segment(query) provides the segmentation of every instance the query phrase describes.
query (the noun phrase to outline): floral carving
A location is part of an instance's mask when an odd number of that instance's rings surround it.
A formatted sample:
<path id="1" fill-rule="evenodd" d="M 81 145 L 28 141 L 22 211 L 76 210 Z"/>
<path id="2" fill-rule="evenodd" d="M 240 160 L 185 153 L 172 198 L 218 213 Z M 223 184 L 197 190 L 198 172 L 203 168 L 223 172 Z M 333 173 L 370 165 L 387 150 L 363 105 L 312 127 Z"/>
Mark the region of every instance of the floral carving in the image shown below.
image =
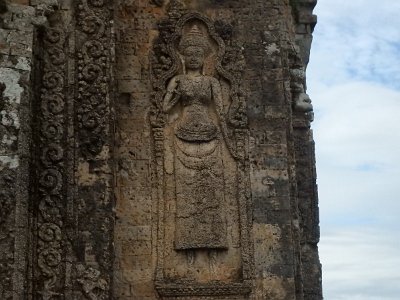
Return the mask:
<path id="1" fill-rule="evenodd" d="M 49 146 L 44 148 L 42 154 L 41 159 L 43 164 L 45 165 L 49 165 L 49 166 L 62 160 L 64 156 L 64 152 L 61 146 L 57 144 L 49 144 Z"/>
<path id="2" fill-rule="evenodd" d="M 80 275 L 78 281 L 81 286 L 84 293 L 87 298 L 91 300 L 95 300 L 99 299 L 98 295 L 99 291 L 102 292 L 106 291 L 108 289 L 108 285 L 107 281 L 101 278 L 101 273 L 96 268 L 89 267 L 85 269 L 80 267 Z"/>
<path id="3" fill-rule="evenodd" d="M 65 104 L 63 95 L 59 93 L 44 93 L 42 96 L 42 103 L 41 107 L 43 114 L 44 114 L 48 117 L 52 114 L 58 114 L 62 112 L 64 108 L 64 104 Z"/>
<path id="4" fill-rule="evenodd" d="M 65 167 L 64 163 L 65 155 L 65 105 L 64 86 L 66 81 L 65 70 L 65 36 L 62 28 L 50 27 L 45 29 L 44 40 L 44 60 L 42 72 L 42 86 L 38 118 L 40 131 L 39 147 L 40 151 L 37 158 L 38 170 L 37 181 L 38 185 L 37 192 L 38 201 L 35 201 L 38 210 L 37 219 L 37 234 L 36 238 L 37 250 L 36 262 L 39 272 L 35 274 L 35 292 L 44 299 L 51 299 L 55 295 L 62 294 L 64 287 L 63 273 L 64 273 L 62 242 L 63 230 L 63 215 L 65 204 L 63 191 L 65 178 Z"/>
<path id="5" fill-rule="evenodd" d="M 54 65 L 59 65 L 64 63 L 65 61 L 65 56 L 63 48 L 55 47 L 54 48 L 50 48 L 48 51 L 49 58 Z"/>
<path id="6" fill-rule="evenodd" d="M 63 132 L 63 128 L 60 122 L 56 121 L 57 120 L 53 120 L 42 124 L 41 134 L 47 139 L 50 140 L 59 140 L 62 136 Z"/>
<path id="7" fill-rule="evenodd" d="M 93 34 L 99 32 L 103 27 L 101 23 L 101 19 L 94 15 L 90 15 L 83 19 L 81 23 L 82 27 L 82 31 L 88 34 Z"/>
<path id="8" fill-rule="evenodd" d="M 90 40 L 84 44 L 84 47 L 87 54 L 91 57 L 97 58 L 102 56 L 104 52 L 104 49 L 103 44 L 98 41 L 94 40 Z"/>
<path id="9" fill-rule="evenodd" d="M 47 169 L 42 172 L 40 177 L 39 179 L 39 183 L 42 188 L 43 191 L 47 191 L 49 193 L 57 193 L 61 189 L 62 183 L 62 175 L 58 170 L 54 169 Z"/>
<path id="10" fill-rule="evenodd" d="M 49 73 L 45 73 L 43 77 L 43 83 L 44 87 L 50 90 L 56 91 L 60 91 L 63 88 L 64 84 L 64 78 L 62 74 L 55 72 L 47 72 Z"/>
<path id="11" fill-rule="evenodd" d="M 53 47 L 57 47 L 56 43 L 60 42 L 61 39 L 63 34 L 58 29 L 52 28 L 46 28 L 44 41 L 51 43 Z"/>
<path id="12" fill-rule="evenodd" d="M 38 235 L 40 239 L 46 242 L 56 241 L 60 241 L 62 237 L 61 234 L 61 229 L 56 225 L 52 223 L 44 223 L 40 226 Z"/>
<path id="13" fill-rule="evenodd" d="M 105 15 L 100 13 L 99 9 L 103 9 L 104 1 L 96 0 L 90 1 L 83 1 L 78 5 L 79 13 L 78 25 L 80 25 L 79 29 L 85 34 L 86 41 L 78 51 L 78 82 L 79 86 L 78 99 L 78 117 L 79 127 L 83 129 L 79 132 L 81 151 L 84 156 L 88 158 L 93 159 L 100 154 L 106 142 L 104 139 L 106 130 L 104 121 L 109 115 L 109 109 L 107 105 L 104 105 L 109 97 L 108 87 L 107 85 L 108 79 L 107 75 L 110 71 L 109 62 L 109 50 L 103 45 L 107 45 L 109 38 L 108 33 L 106 33 L 107 22 Z"/>
<path id="14" fill-rule="evenodd" d="M 40 215 L 44 222 L 53 222 L 53 224 L 61 224 L 61 219 L 60 208 L 62 207 L 60 197 L 59 195 L 48 195 L 43 197 L 39 203 L 38 207 L 40 212 Z"/>
<path id="15" fill-rule="evenodd" d="M 76 44 L 75 52 L 76 62 L 76 71 L 75 104 L 74 108 L 75 116 L 74 126 L 76 139 L 76 145 L 75 160 L 93 165 L 103 165 L 105 170 L 108 162 L 107 150 L 112 146 L 110 123 L 112 117 L 111 112 L 111 89 L 112 79 L 111 56 L 113 52 L 112 21 L 112 1 L 98 0 L 78 0 L 76 7 L 76 25 L 75 38 L 81 42 Z M 73 274 L 72 283 L 80 294 L 82 299 L 110 299 L 110 287 L 109 282 L 112 271 L 112 261 L 113 255 L 110 251 L 112 246 L 111 236 L 113 231 L 110 221 L 113 217 L 113 211 L 110 205 L 105 206 L 101 205 L 108 200 L 109 189 L 108 184 L 109 173 L 105 174 L 99 171 L 96 176 L 98 180 L 93 183 L 93 190 L 96 194 L 101 195 L 97 202 L 92 204 L 96 206 L 96 214 L 102 215 L 101 221 L 86 217 L 92 212 L 87 211 L 87 203 L 93 199 L 87 199 L 88 195 L 87 189 L 92 187 L 87 185 L 84 187 L 77 184 L 76 194 L 79 199 L 76 216 L 81 228 L 76 228 L 77 239 L 84 238 L 83 244 L 95 255 L 95 261 L 83 262 L 72 266 Z M 90 227 L 90 234 L 101 238 L 87 238 L 87 229 L 82 229 Z M 93 222 L 97 222 L 94 226 Z"/>
<path id="16" fill-rule="evenodd" d="M 85 66 L 82 71 L 83 79 L 87 82 L 91 83 L 98 79 L 100 74 L 101 74 L 101 68 L 99 65 L 93 64 L 89 64 Z"/>

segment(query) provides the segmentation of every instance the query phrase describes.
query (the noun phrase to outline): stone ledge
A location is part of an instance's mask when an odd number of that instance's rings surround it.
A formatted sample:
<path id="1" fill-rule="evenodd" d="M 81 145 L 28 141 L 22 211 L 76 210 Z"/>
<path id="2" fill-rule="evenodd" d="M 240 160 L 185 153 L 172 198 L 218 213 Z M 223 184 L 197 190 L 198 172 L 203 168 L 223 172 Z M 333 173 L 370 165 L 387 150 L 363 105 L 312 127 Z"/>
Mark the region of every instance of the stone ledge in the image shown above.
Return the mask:
<path id="1" fill-rule="evenodd" d="M 251 283 L 246 281 L 239 283 L 230 283 L 214 282 L 206 284 L 202 284 L 190 282 L 174 283 L 162 283 L 156 284 L 156 289 L 160 296 L 170 297 L 179 296 L 227 296 L 225 295 L 234 296 L 247 295 L 251 293 Z"/>

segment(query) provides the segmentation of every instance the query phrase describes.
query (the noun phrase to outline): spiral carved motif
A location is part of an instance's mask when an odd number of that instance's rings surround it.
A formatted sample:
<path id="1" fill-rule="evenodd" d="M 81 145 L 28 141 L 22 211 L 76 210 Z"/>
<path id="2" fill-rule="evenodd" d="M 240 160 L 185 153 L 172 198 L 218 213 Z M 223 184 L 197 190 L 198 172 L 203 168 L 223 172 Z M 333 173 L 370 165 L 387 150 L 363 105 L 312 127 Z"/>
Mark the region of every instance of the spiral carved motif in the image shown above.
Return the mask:
<path id="1" fill-rule="evenodd" d="M 59 42 L 62 38 L 63 35 L 61 31 L 56 29 L 51 28 L 47 28 L 45 32 L 45 36 L 44 40 L 50 43 L 55 44 Z"/>
<path id="2" fill-rule="evenodd" d="M 44 148 L 42 154 L 41 158 L 44 165 L 51 165 L 56 163 L 62 160 L 63 158 L 64 152 L 60 145 L 56 144 L 49 144 L 49 146 Z"/>
<path id="3" fill-rule="evenodd" d="M 57 192 L 60 190 L 62 183 L 62 176 L 60 172 L 58 170 L 54 169 L 47 169 L 42 172 L 40 177 L 39 179 L 39 183 L 41 187 L 49 192 Z"/>
<path id="4" fill-rule="evenodd" d="M 53 222 L 51 223 L 56 224 L 60 225 L 61 224 L 60 205 L 61 199 L 59 195 L 46 195 L 40 200 L 39 205 L 39 209 L 43 222 Z"/>
<path id="5" fill-rule="evenodd" d="M 92 34 L 99 33 L 99 32 L 102 28 L 101 20 L 96 16 L 95 15 L 91 15 L 87 17 L 81 22 L 82 27 L 82 31 L 88 34 Z"/>
<path id="6" fill-rule="evenodd" d="M 98 0 L 92 0 L 88 1 L 80 1 L 83 3 L 78 5 L 80 20 L 78 20 L 79 30 L 86 35 L 86 42 L 77 50 L 78 64 L 78 103 L 77 107 L 79 127 L 82 130 L 79 132 L 81 153 L 86 157 L 92 159 L 99 155 L 106 144 L 106 121 L 109 115 L 109 109 L 107 103 L 109 98 L 108 81 L 109 83 L 108 74 L 110 70 L 109 54 L 110 48 L 106 46 L 110 39 L 110 34 L 107 30 L 108 23 L 107 14 L 101 14 L 100 12 L 105 6 L 108 1 Z"/>
<path id="7" fill-rule="evenodd" d="M 44 114 L 48 115 L 51 114 L 59 114 L 63 111 L 64 107 L 64 98 L 62 94 L 58 93 L 44 93 L 42 96 L 42 103 L 41 108 Z"/>
<path id="8" fill-rule="evenodd" d="M 43 77 L 43 85 L 50 90 L 57 91 L 61 90 L 63 88 L 64 84 L 64 76 L 56 72 L 47 72 Z"/>
<path id="9" fill-rule="evenodd" d="M 50 140 L 57 140 L 61 139 L 62 136 L 64 131 L 62 125 L 56 120 L 52 121 L 47 121 L 42 124 L 41 134 L 47 139 Z"/>
<path id="10" fill-rule="evenodd" d="M 51 48 L 48 50 L 48 54 L 51 61 L 54 65 L 59 65 L 64 63 L 65 61 L 65 57 L 64 50 L 58 47 L 53 47 L 55 48 Z"/>
<path id="11" fill-rule="evenodd" d="M 91 112 L 83 116 L 82 121 L 83 126 L 88 129 L 92 129 L 96 128 L 99 124 L 100 120 L 100 116 L 94 112 Z"/>
<path id="12" fill-rule="evenodd" d="M 55 276 L 56 275 L 54 272 L 53 268 L 57 266 L 58 266 L 61 261 L 61 255 L 60 250 L 56 249 L 49 248 L 44 250 L 39 254 L 39 264 L 45 272 L 46 274 Z"/>
<path id="13" fill-rule="evenodd" d="M 60 241 L 62 237 L 61 234 L 61 229 L 56 225 L 52 223 L 44 223 L 40 226 L 38 235 L 40 239 L 46 242 L 56 241 Z"/>
<path id="14" fill-rule="evenodd" d="M 76 71 L 75 104 L 74 109 L 76 116 L 75 120 L 76 140 L 77 149 L 76 154 L 79 160 L 90 164 L 97 161 L 104 162 L 108 160 L 106 147 L 112 145 L 110 141 L 111 135 L 109 122 L 111 118 L 110 102 L 111 62 L 113 44 L 111 26 L 113 18 L 112 12 L 115 2 L 108 0 L 77 0 L 76 37 L 83 43 L 76 43 Z M 109 274 L 111 273 L 113 255 L 110 251 L 112 244 L 111 231 L 104 229 L 111 227 L 106 224 L 107 217 L 114 214 L 109 208 L 97 206 L 97 212 L 105 216 L 102 220 L 93 224 L 93 220 L 87 220 L 86 215 L 90 213 L 84 204 L 85 198 L 89 196 L 86 190 L 91 187 L 86 186 L 81 195 L 79 187 L 77 193 L 83 205 L 78 208 L 83 219 L 78 218 L 79 222 L 94 229 L 90 234 L 103 236 L 96 244 L 98 256 L 102 258 L 97 261 L 100 267 L 95 273 L 89 272 L 93 268 L 82 261 L 73 267 L 76 271 L 76 277 L 72 279 L 77 286 L 81 287 L 79 299 L 111 299 L 110 280 Z M 104 199 L 96 199 L 103 202 L 109 194 L 108 184 L 109 184 L 108 174 L 102 174 L 99 170 L 98 177 L 104 177 L 92 184 L 97 193 L 101 194 Z M 78 229 L 78 234 L 87 235 Z M 100 180 L 103 182 L 98 185 Z"/>
<path id="15" fill-rule="evenodd" d="M 83 75 L 83 79 L 88 82 L 94 82 L 97 78 L 98 80 L 100 73 L 101 75 L 101 67 L 95 64 L 89 64 L 83 68 L 82 75 Z"/>
<path id="16" fill-rule="evenodd" d="M 104 48 L 102 44 L 99 41 L 93 40 L 86 42 L 84 46 L 86 48 L 85 50 L 88 54 L 90 56 L 94 58 L 96 58 L 101 57 L 104 52 Z"/>
<path id="17" fill-rule="evenodd" d="M 39 201 L 37 201 L 37 225 L 38 229 L 36 239 L 37 243 L 36 256 L 36 262 L 39 272 L 35 273 L 35 282 L 38 282 L 35 293 L 42 295 L 44 299 L 53 299 L 49 295 L 61 294 L 64 288 L 63 269 L 63 251 L 61 246 L 63 233 L 63 215 L 65 211 L 65 195 L 63 194 L 65 177 L 65 167 L 64 167 L 66 140 L 65 133 L 66 106 L 64 92 L 66 80 L 65 72 L 66 70 L 65 35 L 62 28 L 51 27 L 45 29 L 43 40 L 44 44 L 44 56 L 42 74 L 42 86 L 39 115 L 40 140 L 38 140 L 40 152 L 37 158 L 38 175 L 37 180 L 37 190 Z"/>

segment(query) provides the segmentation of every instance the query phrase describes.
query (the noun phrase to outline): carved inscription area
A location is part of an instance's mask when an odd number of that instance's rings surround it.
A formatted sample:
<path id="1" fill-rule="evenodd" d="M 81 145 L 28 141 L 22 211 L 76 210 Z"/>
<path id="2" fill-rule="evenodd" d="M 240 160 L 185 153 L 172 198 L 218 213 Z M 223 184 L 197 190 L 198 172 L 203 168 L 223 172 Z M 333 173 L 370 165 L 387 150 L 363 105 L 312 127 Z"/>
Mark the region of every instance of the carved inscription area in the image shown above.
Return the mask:
<path id="1" fill-rule="evenodd" d="M 224 193 L 223 167 L 220 147 L 221 139 L 220 123 L 224 122 L 221 87 L 217 79 L 213 77 L 205 75 L 203 71 L 205 56 L 210 53 L 210 46 L 206 37 L 200 30 L 197 25 L 193 25 L 188 33 L 182 37 L 179 46 L 183 66 L 182 73 L 173 77 L 169 82 L 163 104 L 163 110 L 167 113 L 173 109 L 176 104 L 180 103 L 183 111 L 173 125 L 174 138 L 170 146 L 174 152 L 173 163 L 176 185 L 176 213 L 175 250 L 207 248 L 208 249 L 222 249 L 227 248 L 225 217 L 223 213 Z M 215 104 L 217 119 L 215 122 L 209 112 Z"/>

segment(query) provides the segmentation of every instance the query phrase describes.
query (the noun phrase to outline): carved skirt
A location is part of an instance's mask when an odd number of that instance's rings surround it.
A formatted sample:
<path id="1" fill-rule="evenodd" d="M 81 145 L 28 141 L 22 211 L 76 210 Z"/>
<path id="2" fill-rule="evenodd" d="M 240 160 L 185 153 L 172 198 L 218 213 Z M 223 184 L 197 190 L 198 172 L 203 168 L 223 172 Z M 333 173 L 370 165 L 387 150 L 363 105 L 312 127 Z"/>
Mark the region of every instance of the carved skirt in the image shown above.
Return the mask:
<path id="1" fill-rule="evenodd" d="M 227 249 L 227 234 L 226 221 L 224 213 L 224 183 L 223 164 L 221 150 L 220 139 L 215 139 L 208 142 L 187 142 L 177 138 L 175 140 L 175 156 L 176 200 L 176 212 L 175 245 L 175 250 L 194 249 Z"/>

